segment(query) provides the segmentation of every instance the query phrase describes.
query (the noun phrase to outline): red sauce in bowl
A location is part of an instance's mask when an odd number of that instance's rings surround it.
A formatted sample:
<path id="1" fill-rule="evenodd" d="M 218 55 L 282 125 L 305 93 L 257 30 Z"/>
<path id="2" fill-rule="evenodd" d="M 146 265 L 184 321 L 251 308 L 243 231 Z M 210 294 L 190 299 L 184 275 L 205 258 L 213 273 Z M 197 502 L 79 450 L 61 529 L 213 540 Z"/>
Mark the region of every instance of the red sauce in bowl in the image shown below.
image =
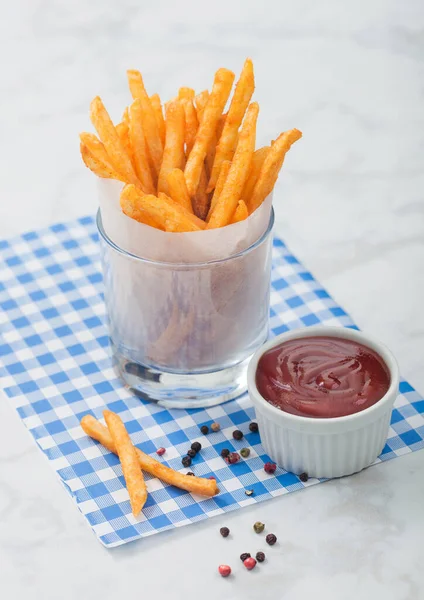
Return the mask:
<path id="1" fill-rule="evenodd" d="M 381 357 L 371 349 L 353 340 L 327 336 L 292 339 L 273 348 L 264 353 L 258 363 L 256 375 L 256 385 L 259 392 L 270 404 L 286 412 L 304 417 L 329 418 L 350 415 L 366 409 L 380 400 L 386 393 L 390 385 L 390 375 L 387 367 Z"/>

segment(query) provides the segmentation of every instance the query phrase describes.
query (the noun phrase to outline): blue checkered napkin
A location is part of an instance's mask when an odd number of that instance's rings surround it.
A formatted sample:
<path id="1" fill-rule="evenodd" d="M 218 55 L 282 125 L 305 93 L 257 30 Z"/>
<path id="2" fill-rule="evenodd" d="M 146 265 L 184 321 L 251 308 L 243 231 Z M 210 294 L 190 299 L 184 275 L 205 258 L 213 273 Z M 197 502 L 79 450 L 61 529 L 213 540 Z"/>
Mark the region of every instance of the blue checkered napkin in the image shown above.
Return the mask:
<path id="1" fill-rule="evenodd" d="M 311 479 L 305 485 L 295 475 L 279 470 L 272 476 L 265 473 L 262 466 L 268 459 L 261 446 L 259 434 L 249 433 L 248 424 L 255 416 L 248 396 L 208 410 L 165 410 L 131 395 L 116 377 L 112 368 L 105 319 L 102 278 L 100 273 L 98 241 L 94 219 L 87 217 L 65 225 L 59 225 L 0 243 L 0 377 L 8 398 L 102 543 L 112 547 L 167 529 L 178 527 L 299 489 L 319 482 Z M 204 448 L 191 467 L 197 475 L 217 477 L 221 493 L 213 499 L 201 499 L 146 475 L 149 497 L 141 519 L 135 519 L 132 514 L 118 459 L 84 434 L 79 425 L 80 417 L 89 413 L 100 419 L 105 406 L 121 415 L 135 444 L 144 452 L 153 453 L 162 445 L 168 450 L 162 459 L 171 467 L 182 470 L 181 456 L 185 454 L 191 441 L 199 438 Z M 281 240 L 275 239 L 274 246 L 270 323 L 274 335 L 291 329 L 320 323 L 353 327 L 352 321 L 290 253 Z M 424 447 L 424 400 L 403 380 L 393 414 L 388 441 L 379 460 L 385 460 Z M 219 454 L 223 446 L 238 451 L 242 446 L 252 447 L 250 458 L 230 467 L 225 464 Z M 221 423 L 221 431 L 202 437 L 198 426 L 214 422 Z M 238 442 L 231 438 L 235 427 L 245 432 L 245 439 Z M 254 496 L 246 497 L 245 488 L 254 489 Z"/>

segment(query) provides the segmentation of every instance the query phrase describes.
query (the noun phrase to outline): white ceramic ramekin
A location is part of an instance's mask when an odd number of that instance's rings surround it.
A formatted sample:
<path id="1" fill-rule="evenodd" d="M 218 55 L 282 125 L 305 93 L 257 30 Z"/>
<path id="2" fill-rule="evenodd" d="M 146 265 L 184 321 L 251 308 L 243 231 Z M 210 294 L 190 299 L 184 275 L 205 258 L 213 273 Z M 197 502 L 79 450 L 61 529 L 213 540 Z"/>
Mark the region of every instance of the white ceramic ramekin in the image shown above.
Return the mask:
<path id="1" fill-rule="evenodd" d="M 339 327 L 315 326 L 303 329 L 291 331 L 274 338 L 262 346 L 254 355 L 248 368 L 248 389 L 255 408 L 263 447 L 268 455 L 281 467 L 290 472 L 298 474 L 305 472 L 311 477 L 330 478 L 345 476 L 359 471 L 373 463 L 382 450 L 386 441 L 393 404 L 398 393 L 399 379 L 398 367 L 395 359 L 390 351 L 375 339 L 356 330 Z M 385 396 L 372 406 L 360 412 L 347 416 L 332 418 L 313 418 L 294 415 L 283 411 L 269 404 L 258 391 L 256 385 L 256 372 L 259 359 L 268 350 L 288 340 L 315 336 L 328 336 L 353 340 L 370 348 L 379 354 L 385 363 L 390 373 L 390 386 Z"/>

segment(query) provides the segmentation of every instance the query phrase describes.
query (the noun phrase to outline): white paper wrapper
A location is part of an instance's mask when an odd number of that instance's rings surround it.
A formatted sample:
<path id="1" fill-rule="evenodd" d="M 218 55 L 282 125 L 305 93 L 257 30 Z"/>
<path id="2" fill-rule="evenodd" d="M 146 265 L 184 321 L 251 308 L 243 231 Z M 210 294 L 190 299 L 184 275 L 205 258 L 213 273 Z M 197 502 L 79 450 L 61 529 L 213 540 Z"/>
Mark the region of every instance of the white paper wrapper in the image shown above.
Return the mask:
<path id="1" fill-rule="evenodd" d="M 175 263 L 195 263 L 227 258 L 244 250 L 253 244 L 267 229 L 269 222 L 272 203 L 272 193 L 265 201 L 248 219 L 227 227 L 198 232 L 176 233 L 168 233 L 137 222 L 123 214 L 120 205 L 119 196 L 123 186 L 122 182 L 99 178 L 99 200 L 103 226 L 106 233 L 117 246 L 139 257 L 151 260 Z"/>
<path id="2" fill-rule="evenodd" d="M 207 231 L 182 233 L 166 233 L 137 222 L 122 214 L 119 203 L 119 195 L 123 185 L 117 182 L 100 181 L 100 203 L 103 226 L 106 234 L 118 247 L 134 255 L 148 260 L 139 260 L 116 250 L 101 238 L 105 291 L 111 337 L 121 364 L 123 359 L 167 371 L 188 373 L 218 370 L 237 364 L 251 355 L 267 336 L 271 258 L 271 234 L 262 243 L 240 256 L 232 257 L 253 245 L 268 229 L 270 219 L 271 197 L 245 221 L 224 228 Z M 219 262 L 207 262 L 225 258 Z"/>

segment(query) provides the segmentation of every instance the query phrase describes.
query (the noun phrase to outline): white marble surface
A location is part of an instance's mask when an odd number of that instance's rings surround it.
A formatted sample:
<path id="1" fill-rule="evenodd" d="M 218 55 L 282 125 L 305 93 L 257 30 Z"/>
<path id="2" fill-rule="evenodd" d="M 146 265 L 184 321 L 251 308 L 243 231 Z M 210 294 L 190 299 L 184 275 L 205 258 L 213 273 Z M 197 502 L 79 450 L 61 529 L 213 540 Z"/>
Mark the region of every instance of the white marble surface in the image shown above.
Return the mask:
<path id="1" fill-rule="evenodd" d="M 2 66 L 0 85 L 0 237 L 94 211 L 96 204 L 94 178 L 80 165 L 77 132 L 88 127 L 88 103 L 98 93 L 117 118 L 126 100 L 125 69 L 134 65 L 143 71 L 149 89 L 167 98 L 183 83 L 201 89 L 209 85 L 214 69 L 224 65 L 239 71 L 245 55 L 254 58 L 257 76 L 257 98 L 261 104 L 259 143 L 267 141 L 282 129 L 294 126 L 304 130 L 304 138 L 290 155 L 276 193 L 279 232 L 295 252 L 364 329 L 383 339 L 397 355 L 403 372 L 418 389 L 424 390 L 422 363 L 424 340 L 424 203 L 424 112 L 424 10 L 420 0 L 298 1 L 189 2 L 16 0 L 4 4 L 0 23 Z M 331 600 L 414 600 L 424 597 L 423 548 L 424 451 L 408 455 L 346 479 L 328 483 L 229 515 L 224 521 L 233 531 L 232 539 L 222 540 L 217 532 L 224 520 L 213 520 L 109 551 L 98 543 L 11 409 L 3 401 L 0 405 L 0 598 L 42 600 L 167 598 L 304 600 L 313 594 Z M 244 571 L 237 556 L 241 551 L 256 551 L 259 542 L 250 525 L 259 518 L 279 536 L 279 545 L 268 551 L 269 561 L 250 574 Z M 215 569 L 221 561 L 234 565 L 234 577 L 222 581 Z"/>

